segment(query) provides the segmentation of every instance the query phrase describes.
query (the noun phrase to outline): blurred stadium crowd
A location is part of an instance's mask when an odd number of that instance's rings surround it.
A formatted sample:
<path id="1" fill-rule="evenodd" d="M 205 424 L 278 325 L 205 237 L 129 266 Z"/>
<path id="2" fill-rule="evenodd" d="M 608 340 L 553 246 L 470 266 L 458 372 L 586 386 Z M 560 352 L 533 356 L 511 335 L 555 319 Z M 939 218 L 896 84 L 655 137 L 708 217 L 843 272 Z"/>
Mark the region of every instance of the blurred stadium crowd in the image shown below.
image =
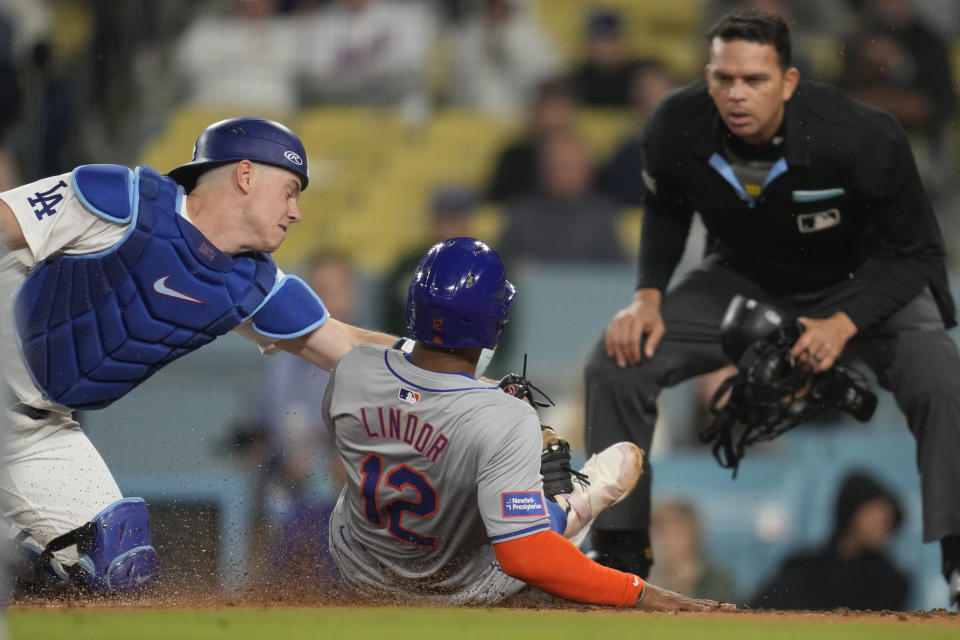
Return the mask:
<path id="1" fill-rule="evenodd" d="M 582 436 L 580 376 L 585 350 L 632 291 L 643 204 L 640 146 L 644 118 L 667 91 L 703 76 L 706 28 L 736 5 L 782 13 L 793 30 L 796 63 L 804 77 L 831 82 L 896 115 L 910 134 L 920 169 L 944 232 L 954 273 L 960 260 L 957 169 L 960 164 L 956 82 L 960 75 L 960 3 L 944 0 L 359 0 L 0 0 L 0 190 L 90 162 L 148 164 L 163 172 L 187 160 L 195 137 L 209 122 L 239 115 L 267 116 L 287 123 L 302 137 L 310 157 L 311 183 L 300 202 L 305 218 L 276 256 L 282 268 L 304 274 L 338 318 L 402 334 L 401 304 L 415 259 L 437 238 L 469 234 L 489 241 L 504 255 L 520 291 L 517 313 L 491 374 L 503 375 L 528 351 L 533 376 L 562 401 L 547 417 L 574 443 Z M 849 547 L 891 558 L 891 585 L 869 607 L 909 608 L 945 605 L 934 549 L 921 549 L 913 443 L 895 407 L 886 407 L 867 427 L 838 420 L 802 428 L 755 452 L 737 481 L 728 481 L 696 440 L 705 385 L 693 384 L 667 395 L 653 455 L 659 466 L 653 490 L 664 499 L 654 524 L 657 582 L 698 596 L 748 599 L 781 576 L 776 569 L 790 552 L 819 545 L 849 561 Z M 298 574 L 328 585 L 332 578 L 323 566 L 322 520 L 340 482 L 317 408 L 325 376 L 280 356 L 265 365 L 235 354 L 229 340 L 222 351 L 198 355 L 158 376 L 156 385 L 196 389 L 196 403 L 159 415 L 149 392 L 89 418 L 92 438 L 126 491 L 173 502 L 208 501 L 221 520 L 210 531 L 225 584 Z M 872 520 L 857 509 L 878 499 L 891 506 Z M 170 554 L 191 537 L 169 534 Z M 143 434 L 124 433 L 131 421 L 146 425 Z M 847 472 L 865 466 L 880 482 Z M 228 382 L 211 382 L 211 370 Z"/>

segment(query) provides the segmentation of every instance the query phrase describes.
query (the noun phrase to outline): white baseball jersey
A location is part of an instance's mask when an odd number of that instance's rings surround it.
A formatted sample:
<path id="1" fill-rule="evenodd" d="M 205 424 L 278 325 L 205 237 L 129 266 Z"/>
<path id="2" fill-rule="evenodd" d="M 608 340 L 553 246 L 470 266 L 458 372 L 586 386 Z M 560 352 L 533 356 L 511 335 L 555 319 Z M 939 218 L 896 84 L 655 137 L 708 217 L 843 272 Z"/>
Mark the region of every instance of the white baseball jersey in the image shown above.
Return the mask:
<path id="1" fill-rule="evenodd" d="M 59 254 L 78 255 L 104 251 L 116 245 L 126 234 L 129 225 L 112 222 L 92 213 L 82 204 L 73 187 L 71 172 L 43 179 L 2 193 L 0 197 L 13 211 L 27 242 L 27 247 L 0 257 L 0 285 L 6 291 L 15 293 L 33 266 Z M 5 370 L 7 382 L 20 401 L 33 407 L 69 414 L 70 409 L 46 399 L 35 384 L 20 355 L 13 329 L 11 295 L 0 298 L 0 313 L 5 321 L 0 323 L 0 356 L 7 365 Z M 248 321 L 233 330 L 255 342 L 265 352 L 275 351 L 274 341 L 255 332 Z M 283 273 L 278 269 L 277 279 L 283 278 Z M 180 211 L 185 212 L 187 207 L 183 204 Z"/>
<path id="2" fill-rule="evenodd" d="M 81 202 L 73 186 L 71 172 L 37 181 L 0 194 L 0 198 L 12 209 L 25 237 L 28 247 L 0 256 L 0 287 L 5 293 L 0 299 L 0 357 L 4 365 L 5 382 L 20 402 L 49 412 L 46 417 L 37 419 L 0 407 L 0 415 L 11 422 L 4 460 L 5 468 L 0 480 L 0 492 L 5 498 L 4 510 L 0 515 L 10 522 L 12 530 L 28 533 L 40 546 L 88 521 L 91 517 L 123 496 L 103 460 L 72 416 L 71 409 L 46 399 L 31 376 L 21 356 L 13 327 L 12 296 L 33 266 L 56 255 L 95 253 L 109 249 L 122 240 L 129 225 L 112 222 L 90 212 Z M 273 351 L 272 340 L 256 333 L 247 322 L 233 329 L 259 345 L 264 352 Z M 54 554 L 62 563 L 71 564 L 77 559 L 75 547 Z M 186 211 L 185 203 L 181 203 L 181 213 Z"/>
<path id="3" fill-rule="evenodd" d="M 405 597 L 449 604 L 492 604 L 524 586 L 500 570 L 490 543 L 522 537 L 551 528 L 539 470 L 542 441 L 537 415 L 531 406 L 491 385 L 461 374 L 429 372 L 414 366 L 403 352 L 380 345 L 360 345 L 344 356 L 335 368 L 324 399 L 324 414 L 349 477 L 330 521 L 330 549 L 343 574 L 364 592 L 395 592 Z"/>

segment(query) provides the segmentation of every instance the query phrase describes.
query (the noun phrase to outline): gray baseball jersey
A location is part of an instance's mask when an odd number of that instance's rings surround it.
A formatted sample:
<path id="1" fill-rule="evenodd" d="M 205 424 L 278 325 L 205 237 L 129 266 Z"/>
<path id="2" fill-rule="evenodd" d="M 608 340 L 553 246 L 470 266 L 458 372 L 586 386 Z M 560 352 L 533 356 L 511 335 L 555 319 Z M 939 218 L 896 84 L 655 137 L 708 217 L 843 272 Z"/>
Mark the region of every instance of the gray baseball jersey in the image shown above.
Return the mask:
<path id="1" fill-rule="evenodd" d="M 378 345 L 360 345 L 345 355 L 335 368 L 324 399 L 324 416 L 333 432 L 348 478 L 331 520 L 329 547 L 343 574 L 365 592 L 396 592 L 412 597 L 453 604 L 491 604 L 520 589 L 523 584 L 501 572 L 491 544 L 550 529 L 539 469 L 542 441 L 535 409 L 495 387 L 465 375 L 431 372 L 415 367 L 401 351 Z"/>

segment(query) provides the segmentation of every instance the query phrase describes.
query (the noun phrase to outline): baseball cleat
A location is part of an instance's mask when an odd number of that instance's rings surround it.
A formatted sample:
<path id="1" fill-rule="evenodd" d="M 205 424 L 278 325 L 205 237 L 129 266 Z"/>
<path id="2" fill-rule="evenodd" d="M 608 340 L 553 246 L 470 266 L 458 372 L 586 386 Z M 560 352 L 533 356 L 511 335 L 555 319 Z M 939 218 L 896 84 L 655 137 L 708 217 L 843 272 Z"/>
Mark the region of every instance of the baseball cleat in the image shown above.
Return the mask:
<path id="1" fill-rule="evenodd" d="M 586 538 L 596 517 L 606 509 L 622 501 L 633 489 L 642 473 L 643 459 L 643 451 L 632 442 L 619 442 L 590 457 L 581 472 L 589 478 L 589 483 L 575 483 L 574 492 L 556 495 L 555 500 L 567 512 L 567 522 L 563 536 L 579 547 Z"/>

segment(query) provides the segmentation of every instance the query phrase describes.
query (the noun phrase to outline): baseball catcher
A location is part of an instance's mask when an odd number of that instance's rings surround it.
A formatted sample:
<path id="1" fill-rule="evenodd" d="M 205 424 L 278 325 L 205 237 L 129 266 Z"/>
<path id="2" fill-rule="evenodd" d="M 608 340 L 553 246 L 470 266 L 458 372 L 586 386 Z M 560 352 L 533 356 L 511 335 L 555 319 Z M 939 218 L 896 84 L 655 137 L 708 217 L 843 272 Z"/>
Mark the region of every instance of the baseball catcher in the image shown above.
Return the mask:
<path id="1" fill-rule="evenodd" d="M 2 385 L 13 396 L 0 410 L 0 416 L 9 426 L 0 492 L 4 497 L 13 545 L 16 589 L 45 592 L 139 593 L 156 582 L 160 566 L 151 539 L 147 505 L 141 497 L 124 497 L 102 458 L 75 419 L 74 411 L 99 409 L 118 401 L 169 363 L 232 331 L 247 338 L 265 354 L 284 349 L 328 370 L 352 346 L 364 342 L 392 343 L 395 337 L 353 327 L 330 317 L 322 301 L 301 279 L 283 273 L 269 255 L 283 243 L 289 227 L 301 219 L 298 198 L 308 184 L 307 154 L 300 139 L 286 126 L 269 120 L 243 117 L 212 123 L 195 142 L 192 160 L 162 175 L 153 168 L 89 164 L 0 193 L 0 244 L 11 250 L 0 262 L 0 281 L 8 292 L 0 301 L 0 359 L 5 365 Z"/>

